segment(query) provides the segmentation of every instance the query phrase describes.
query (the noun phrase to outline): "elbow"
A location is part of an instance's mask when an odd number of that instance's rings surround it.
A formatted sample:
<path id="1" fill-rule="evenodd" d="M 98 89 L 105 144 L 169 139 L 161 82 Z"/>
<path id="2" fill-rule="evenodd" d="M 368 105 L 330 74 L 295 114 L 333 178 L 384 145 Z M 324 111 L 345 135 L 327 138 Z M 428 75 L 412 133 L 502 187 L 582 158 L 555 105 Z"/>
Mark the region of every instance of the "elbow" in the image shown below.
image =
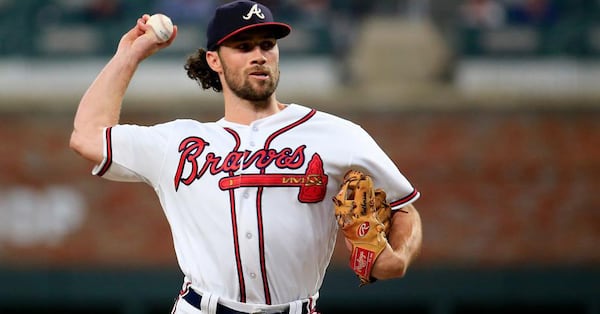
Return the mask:
<path id="1" fill-rule="evenodd" d="M 74 130 L 71 135 L 69 143 L 69 147 L 75 152 L 83 158 L 95 163 L 99 163 L 102 159 L 102 152 L 95 147 L 93 142 L 90 138 L 80 131 Z"/>
<path id="2" fill-rule="evenodd" d="M 75 123 L 69 141 L 69 147 L 83 158 L 95 163 L 98 163 L 102 161 L 104 157 L 103 150 L 103 133 L 104 127 L 97 127 L 85 126 L 80 123 Z"/>
<path id="3" fill-rule="evenodd" d="M 81 155 L 82 155 L 83 146 L 81 137 L 77 135 L 79 133 L 75 130 L 72 131 L 70 139 L 69 144 L 70 149 Z"/>

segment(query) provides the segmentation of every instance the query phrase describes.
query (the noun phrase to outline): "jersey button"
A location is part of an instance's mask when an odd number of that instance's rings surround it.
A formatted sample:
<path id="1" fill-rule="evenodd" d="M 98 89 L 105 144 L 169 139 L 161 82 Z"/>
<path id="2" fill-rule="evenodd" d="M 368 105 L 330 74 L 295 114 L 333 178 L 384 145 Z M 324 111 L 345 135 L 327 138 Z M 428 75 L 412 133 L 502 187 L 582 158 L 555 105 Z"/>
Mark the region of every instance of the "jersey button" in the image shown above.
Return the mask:
<path id="1" fill-rule="evenodd" d="M 253 126 L 252 129 L 255 133 L 256 132 L 258 131 L 258 127 L 257 126 Z"/>
<path id="2" fill-rule="evenodd" d="M 253 141 L 252 141 L 248 144 L 252 147 L 256 146 L 255 145 L 255 142 Z"/>
<path id="3" fill-rule="evenodd" d="M 252 239 L 252 235 L 249 231 L 247 234 L 246 232 L 246 238 L 248 239 Z"/>
<path id="4" fill-rule="evenodd" d="M 250 272 L 250 277 L 253 279 L 257 278 L 256 277 L 256 273 L 252 272 L 251 274 Z"/>
<path id="5" fill-rule="evenodd" d="M 243 197 L 247 199 L 248 197 L 249 199 L 249 193 L 247 192 L 246 191 L 243 195 Z"/>

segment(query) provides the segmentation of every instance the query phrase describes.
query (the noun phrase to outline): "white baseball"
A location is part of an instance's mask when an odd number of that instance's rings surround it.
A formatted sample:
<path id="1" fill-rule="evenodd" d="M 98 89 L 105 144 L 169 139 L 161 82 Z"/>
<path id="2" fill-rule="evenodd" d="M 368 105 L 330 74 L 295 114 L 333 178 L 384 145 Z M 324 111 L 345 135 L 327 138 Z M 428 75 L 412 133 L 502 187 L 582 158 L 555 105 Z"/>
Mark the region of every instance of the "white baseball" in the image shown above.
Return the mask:
<path id="1" fill-rule="evenodd" d="M 167 16 L 163 14 L 158 13 L 151 16 L 146 23 L 146 24 L 151 26 L 160 43 L 168 41 L 171 37 L 173 33 L 173 25 L 171 19 Z"/>

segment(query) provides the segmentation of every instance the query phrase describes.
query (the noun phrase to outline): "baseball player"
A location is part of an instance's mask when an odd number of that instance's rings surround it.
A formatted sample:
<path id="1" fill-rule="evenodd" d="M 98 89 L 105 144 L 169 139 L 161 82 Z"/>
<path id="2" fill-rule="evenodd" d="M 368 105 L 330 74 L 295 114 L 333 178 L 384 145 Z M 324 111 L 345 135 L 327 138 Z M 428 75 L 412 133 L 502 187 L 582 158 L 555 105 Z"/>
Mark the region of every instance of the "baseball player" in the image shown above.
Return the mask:
<path id="1" fill-rule="evenodd" d="M 418 251 L 421 243 L 421 225 L 419 215 L 412 204 L 420 195 L 372 138 L 359 126 L 344 119 L 297 104 L 285 104 L 278 101 L 275 92 L 279 79 L 279 52 L 277 41 L 291 33 L 290 25 L 275 21 L 269 9 L 258 3 L 243 0 L 225 4 L 217 8 L 207 27 L 206 46 L 190 56 L 185 66 L 188 75 L 203 88 L 221 92 L 224 100 L 224 117 L 211 123 L 182 119 L 151 126 L 119 124 L 119 114 L 124 94 L 139 64 L 158 50 L 168 47 L 177 36 L 177 26 L 168 42 L 160 43 L 146 24 L 149 16 L 144 14 L 121 39 L 116 52 L 82 97 L 75 117 L 70 146 L 79 154 L 95 163 L 93 174 L 109 180 L 143 182 L 154 188 L 170 226 L 178 263 L 184 275 L 183 288 L 174 307 L 173 313 L 315 313 L 319 290 L 334 249 L 338 227 L 332 201 L 350 169 L 371 175 L 374 185 L 387 191 L 386 199 L 392 209 L 391 228 L 378 257 L 370 263 L 368 276 L 374 280 L 401 277 Z"/>

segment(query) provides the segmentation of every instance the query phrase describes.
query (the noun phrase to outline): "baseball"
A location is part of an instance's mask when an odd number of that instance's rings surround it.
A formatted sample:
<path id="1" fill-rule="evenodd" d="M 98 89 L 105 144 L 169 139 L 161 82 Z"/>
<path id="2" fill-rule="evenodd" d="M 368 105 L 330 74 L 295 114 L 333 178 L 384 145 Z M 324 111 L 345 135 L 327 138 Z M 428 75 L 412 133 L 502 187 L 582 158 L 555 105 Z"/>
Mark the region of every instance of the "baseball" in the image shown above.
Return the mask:
<path id="1" fill-rule="evenodd" d="M 151 16 L 146 23 L 146 24 L 151 26 L 154 32 L 158 39 L 160 43 L 168 41 L 171 37 L 173 33 L 173 25 L 171 19 L 167 16 L 163 14 L 158 13 Z"/>

